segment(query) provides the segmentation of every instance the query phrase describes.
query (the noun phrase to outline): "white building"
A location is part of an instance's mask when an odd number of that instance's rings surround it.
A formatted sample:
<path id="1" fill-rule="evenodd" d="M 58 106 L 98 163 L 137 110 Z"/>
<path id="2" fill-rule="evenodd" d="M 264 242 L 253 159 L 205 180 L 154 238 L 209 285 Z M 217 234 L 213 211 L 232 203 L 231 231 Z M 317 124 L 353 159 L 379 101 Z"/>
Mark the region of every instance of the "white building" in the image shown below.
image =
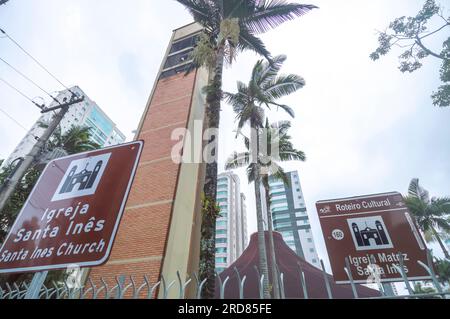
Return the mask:
<path id="1" fill-rule="evenodd" d="M 119 144 L 125 142 L 126 138 L 124 134 L 118 129 L 114 123 L 102 110 L 94 101 L 90 100 L 88 96 L 76 85 L 69 90 L 86 98 L 82 103 L 76 104 L 70 107 L 68 111 L 60 123 L 61 127 L 62 133 L 67 132 L 73 125 L 87 126 L 91 127 L 92 140 L 103 147 Z M 32 127 L 18 145 L 9 157 L 4 163 L 4 165 L 9 164 L 17 158 L 22 157 L 28 153 L 36 142 L 36 138 L 42 135 L 45 129 L 39 123 L 48 123 L 51 119 L 54 113 L 49 112 L 42 115 Z M 67 90 L 60 92 L 56 99 L 61 102 L 64 98 L 70 99 L 72 94 Z M 57 106 L 55 101 L 49 107 Z"/>
<path id="2" fill-rule="evenodd" d="M 217 196 L 217 201 L 221 209 L 220 214 L 221 214 L 216 223 L 216 271 L 219 273 L 232 264 L 242 253 L 248 244 L 245 197 L 240 191 L 240 181 L 237 175 L 227 172 L 218 175 Z"/>
<path id="3" fill-rule="evenodd" d="M 317 268 L 321 268 L 319 259 L 315 245 L 309 219 L 299 178 L 298 172 L 287 172 L 288 182 L 287 186 L 283 181 L 269 178 L 269 193 L 271 197 L 271 211 L 274 230 L 279 232 L 288 246 L 293 250 L 302 258 Z M 262 201 L 263 215 L 267 215 L 267 209 L 265 191 L 261 186 L 261 197 Z"/>

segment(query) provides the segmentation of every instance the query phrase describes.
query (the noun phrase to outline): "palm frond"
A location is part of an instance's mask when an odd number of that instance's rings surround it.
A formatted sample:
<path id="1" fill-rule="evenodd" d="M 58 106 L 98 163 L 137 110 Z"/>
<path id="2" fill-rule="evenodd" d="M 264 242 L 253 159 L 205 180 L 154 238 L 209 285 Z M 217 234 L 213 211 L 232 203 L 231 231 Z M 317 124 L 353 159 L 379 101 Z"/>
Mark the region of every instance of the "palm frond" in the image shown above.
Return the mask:
<path id="1" fill-rule="evenodd" d="M 279 108 L 280 108 L 286 112 L 290 116 L 293 118 L 295 118 L 295 111 L 290 107 L 288 105 L 275 103 L 273 102 L 268 103 L 274 105 Z"/>
<path id="2" fill-rule="evenodd" d="M 218 20 L 217 22 L 216 11 L 214 5 L 214 1 L 200 0 L 175 0 L 184 6 L 189 12 L 196 22 L 200 23 L 200 24 L 209 29 L 217 28 Z M 216 17 L 216 19 L 213 18 Z"/>
<path id="3" fill-rule="evenodd" d="M 255 13 L 244 20 L 245 25 L 255 34 L 264 33 L 281 25 L 282 23 L 293 20 L 298 17 L 303 15 L 308 12 L 318 7 L 313 5 L 295 4 L 282 0 L 267 0 L 263 1 L 260 1 L 255 11 Z"/>
<path id="4" fill-rule="evenodd" d="M 256 79 L 259 85 L 263 87 L 268 83 L 274 80 L 280 71 L 283 65 L 287 58 L 285 55 L 278 55 L 273 58 L 270 62 L 267 62 L 263 63 L 261 69 L 262 69 L 260 74 L 258 78 Z"/>
<path id="5" fill-rule="evenodd" d="M 266 127 L 269 127 L 274 130 L 276 130 L 278 135 L 281 136 L 286 135 L 288 130 L 291 128 L 291 122 L 289 121 L 280 121 L 270 124 L 270 126 L 267 124 L 266 123 Z"/>
<path id="6" fill-rule="evenodd" d="M 241 51 L 246 50 L 254 51 L 256 53 L 263 56 L 268 60 L 271 61 L 271 55 L 262 41 L 262 40 L 257 37 L 248 31 L 245 27 L 241 26 L 240 35 L 240 40 L 237 46 L 237 49 Z"/>
<path id="7" fill-rule="evenodd" d="M 258 175 L 256 163 L 250 163 L 248 167 L 247 168 L 247 174 L 248 182 L 251 183 L 255 181 L 256 179 L 257 173 Z"/>
<path id="8" fill-rule="evenodd" d="M 306 157 L 305 152 L 293 149 L 292 150 L 286 151 L 280 151 L 280 159 L 283 161 L 306 161 Z"/>
<path id="9" fill-rule="evenodd" d="M 236 169 L 242 167 L 246 165 L 250 162 L 250 156 L 249 152 L 244 152 L 240 153 L 234 152 L 227 160 L 225 165 L 225 169 L 227 170 Z"/>
<path id="10" fill-rule="evenodd" d="M 281 75 L 269 83 L 266 84 L 263 88 L 265 95 L 272 101 L 291 94 L 304 87 L 305 85 L 305 80 L 301 77 L 297 75 L 293 74 L 287 75 Z"/>

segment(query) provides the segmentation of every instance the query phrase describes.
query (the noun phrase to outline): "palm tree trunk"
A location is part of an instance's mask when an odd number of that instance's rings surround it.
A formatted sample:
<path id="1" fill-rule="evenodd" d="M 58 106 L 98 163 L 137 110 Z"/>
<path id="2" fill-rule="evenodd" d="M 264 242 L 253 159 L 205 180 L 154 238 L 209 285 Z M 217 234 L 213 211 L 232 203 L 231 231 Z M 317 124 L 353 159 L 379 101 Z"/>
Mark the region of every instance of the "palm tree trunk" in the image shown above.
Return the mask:
<path id="1" fill-rule="evenodd" d="M 280 299 L 280 288 L 277 268 L 276 266 L 277 264 L 274 244 L 273 235 L 273 231 L 272 214 L 270 208 L 270 194 L 269 190 L 268 177 L 264 177 L 268 180 L 263 183 L 265 191 L 267 211 L 267 215 L 269 235 L 269 254 L 271 261 L 271 267 L 272 281 L 274 293 L 274 299 Z"/>
<path id="2" fill-rule="evenodd" d="M 435 231 L 434 227 L 430 226 L 433 233 L 433 234 L 438 242 L 443 252 L 446 259 L 450 259 L 450 256 L 445 246 L 436 230 Z"/>
<path id="3" fill-rule="evenodd" d="M 205 181 L 203 190 L 204 194 L 204 200 L 202 210 L 201 241 L 200 246 L 200 255 L 199 274 L 200 280 L 207 279 L 202 294 L 202 298 L 206 299 L 210 299 L 214 298 L 215 286 L 215 240 L 217 212 L 216 206 L 217 184 L 218 167 L 216 158 L 215 160 L 208 159 L 206 166 Z M 207 122 L 207 128 L 212 129 L 216 129 L 216 136 L 211 136 L 208 142 L 208 146 L 212 148 L 211 156 L 216 157 L 218 150 L 218 131 L 220 120 L 220 108 L 222 92 L 222 77 L 224 61 L 224 48 L 222 45 L 218 50 L 213 78 L 206 98 L 207 104 L 206 112 Z"/>
<path id="4" fill-rule="evenodd" d="M 264 298 L 269 299 L 271 298 L 269 286 L 269 276 L 267 260 L 266 246 L 265 242 L 264 221 L 262 212 L 261 197 L 261 192 L 260 188 L 261 184 L 261 178 L 260 174 L 261 170 L 257 155 L 255 159 L 256 171 L 254 184 L 255 188 L 256 209 L 257 217 L 258 244 L 259 258 L 259 268 L 260 272 L 264 275 L 263 286 Z M 256 144 L 256 154 L 259 154 L 259 133 L 257 128 L 256 130 L 256 141 L 254 141 Z"/>

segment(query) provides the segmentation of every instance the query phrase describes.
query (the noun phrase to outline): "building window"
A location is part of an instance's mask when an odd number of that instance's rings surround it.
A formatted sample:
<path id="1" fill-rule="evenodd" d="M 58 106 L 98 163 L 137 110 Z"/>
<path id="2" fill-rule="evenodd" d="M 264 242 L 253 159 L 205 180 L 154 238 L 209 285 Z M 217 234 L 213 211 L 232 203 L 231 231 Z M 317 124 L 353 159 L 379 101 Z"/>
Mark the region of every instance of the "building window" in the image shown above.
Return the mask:
<path id="1" fill-rule="evenodd" d="M 227 235 L 227 230 L 225 229 L 218 229 L 220 230 L 216 230 L 216 235 Z"/>
<path id="2" fill-rule="evenodd" d="M 308 250 L 312 253 L 314 253 L 314 248 L 311 248 Z"/>
<path id="3" fill-rule="evenodd" d="M 160 77 L 161 79 L 165 78 L 182 73 L 186 71 L 187 71 L 190 66 L 190 64 L 187 64 L 162 72 Z"/>
<path id="4" fill-rule="evenodd" d="M 288 219 L 290 218 L 290 214 L 274 214 L 273 220 L 275 221 L 276 220 L 284 219 Z"/>
<path id="5" fill-rule="evenodd" d="M 221 244 L 226 244 L 227 242 L 227 238 L 217 238 L 216 241 L 216 243 Z"/>
<path id="6" fill-rule="evenodd" d="M 227 227 L 227 221 L 217 221 L 216 223 L 216 227 L 225 228 Z"/>
<path id="7" fill-rule="evenodd" d="M 280 223 L 274 222 L 276 228 L 290 227 L 292 226 L 291 222 L 282 222 Z"/>
<path id="8" fill-rule="evenodd" d="M 217 257 L 216 259 L 216 263 L 227 263 L 227 258 L 225 257 Z"/>
<path id="9" fill-rule="evenodd" d="M 270 192 L 270 194 L 274 197 L 282 195 L 285 195 L 285 192 L 283 191 L 280 191 L 276 192 Z"/>
<path id="10" fill-rule="evenodd" d="M 310 243 L 312 243 L 312 238 L 307 238 L 307 242 Z"/>
<path id="11" fill-rule="evenodd" d="M 193 51 L 184 51 L 184 52 L 173 55 L 168 57 L 164 66 L 164 69 L 167 69 L 172 67 L 178 65 L 185 63 L 186 63 L 193 58 L 191 58 L 191 52 Z"/>
<path id="12" fill-rule="evenodd" d="M 227 248 L 223 247 L 220 247 L 216 248 L 216 253 L 227 253 Z"/>
<path id="13" fill-rule="evenodd" d="M 277 207 L 272 209 L 272 212 L 274 212 L 287 211 L 288 209 L 288 207 L 287 206 L 283 206 L 281 207 Z"/>
<path id="14" fill-rule="evenodd" d="M 274 186 L 270 186 L 270 191 L 275 190 L 284 189 L 284 185 L 278 185 Z"/>
<path id="15" fill-rule="evenodd" d="M 170 53 L 172 53 L 180 51 L 187 48 L 194 47 L 197 41 L 198 41 L 199 35 L 196 35 L 174 42 L 171 48 Z"/>
<path id="16" fill-rule="evenodd" d="M 279 204 L 283 204 L 287 205 L 287 203 L 286 199 L 279 199 L 277 200 L 272 200 L 271 203 L 272 205 Z"/>
<path id="17" fill-rule="evenodd" d="M 317 261 L 314 257 L 312 260 L 312 264 L 313 262 L 314 264 L 318 262 Z"/>

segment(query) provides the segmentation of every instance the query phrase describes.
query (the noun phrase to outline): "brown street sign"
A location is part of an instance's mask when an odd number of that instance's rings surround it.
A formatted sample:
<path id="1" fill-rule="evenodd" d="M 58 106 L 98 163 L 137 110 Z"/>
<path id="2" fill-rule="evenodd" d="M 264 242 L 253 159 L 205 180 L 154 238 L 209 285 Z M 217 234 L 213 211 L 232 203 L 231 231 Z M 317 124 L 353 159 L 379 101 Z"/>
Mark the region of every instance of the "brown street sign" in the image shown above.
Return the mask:
<path id="1" fill-rule="evenodd" d="M 0 273 L 6 273 L 49 270 L 66 268 L 70 266 L 89 267 L 103 265 L 108 259 L 138 164 L 143 145 L 142 140 L 103 149 L 74 155 L 54 160 L 47 165 L 23 207 L 0 250 Z"/>
<path id="2" fill-rule="evenodd" d="M 424 268 L 419 265 L 418 260 L 427 265 L 427 248 L 408 210 L 400 192 L 389 193 L 323 201 L 316 202 L 316 206 L 335 281 L 340 284 L 349 283 L 349 279 L 345 271 L 345 259 L 348 258 L 353 279 L 357 283 L 368 283 L 373 282 L 374 274 L 379 275 L 381 282 L 401 281 L 402 277 L 394 265 L 401 265 L 397 254 L 401 252 L 404 259 L 404 269 L 408 278 L 414 280 L 428 279 L 429 275 Z"/>

